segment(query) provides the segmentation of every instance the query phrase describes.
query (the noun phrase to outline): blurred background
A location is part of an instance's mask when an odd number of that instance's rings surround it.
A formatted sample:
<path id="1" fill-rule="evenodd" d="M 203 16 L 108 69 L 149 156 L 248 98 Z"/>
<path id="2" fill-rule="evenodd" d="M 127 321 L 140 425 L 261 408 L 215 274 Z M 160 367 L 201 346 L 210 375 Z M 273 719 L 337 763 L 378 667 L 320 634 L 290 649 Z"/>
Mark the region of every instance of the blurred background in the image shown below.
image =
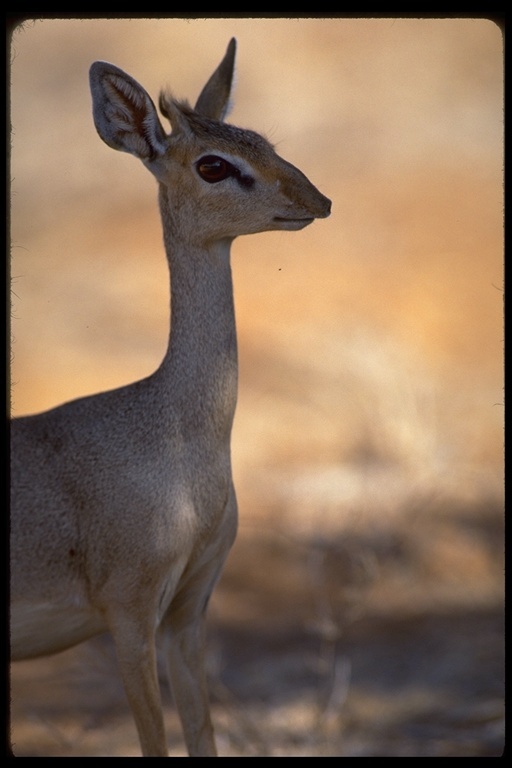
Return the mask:
<path id="1" fill-rule="evenodd" d="M 233 436 L 233 462 L 240 509 L 240 533 L 211 605 L 209 659 L 214 716 L 221 755 L 496 756 L 503 749 L 503 43 L 500 28 L 484 19 L 168 19 L 27 21 L 11 37 L 11 413 L 20 416 L 141 378 L 157 368 L 166 348 L 169 326 L 169 285 L 153 177 L 131 157 L 109 149 L 97 136 L 92 119 L 87 69 L 96 58 L 111 61 L 136 78 L 156 100 L 163 85 L 193 103 L 233 35 L 238 39 L 237 82 L 230 122 L 261 132 L 333 202 L 332 216 L 298 233 L 268 233 L 236 240 L 232 255 L 240 358 L 239 400 Z M 12 670 L 11 737 L 16 756 L 138 755 L 138 744 L 107 637 L 49 659 L 16 664 Z M 165 697 L 171 754 L 185 754 L 171 698 Z"/>

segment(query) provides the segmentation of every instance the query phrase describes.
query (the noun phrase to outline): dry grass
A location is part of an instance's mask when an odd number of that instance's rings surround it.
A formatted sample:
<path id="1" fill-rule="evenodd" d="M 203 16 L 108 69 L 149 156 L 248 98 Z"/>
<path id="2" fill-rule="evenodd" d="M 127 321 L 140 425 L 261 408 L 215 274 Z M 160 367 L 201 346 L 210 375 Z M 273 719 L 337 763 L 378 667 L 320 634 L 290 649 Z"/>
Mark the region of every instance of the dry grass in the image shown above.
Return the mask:
<path id="1" fill-rule="evenodd" d="M 232 449 L 241 513 L 240 534 L 212 604 L 209 655 L 214 713 L 221 754 L 291 756 L 495 756 L 503 749 L 503 622 L 502 41 L 497 27 L 479 20 L 170 20 L 46 21 L 16 31 L 12 51 L 12 350 L 13 412 L 28 413 L 144 376 L 158 365 L 168 336 L 168 287 L 153 183 L 142 167 L 103 146 L 92 127 L 86 70 L 95 57 L 110 60 L 129 71 L 155 95 L 162 83 L 193 99 L 233 33 L 239 41 L 238 86 L 232 121 L 266 132 L 284 157 L 298 165 L 333 202 L 333 216 L 300 233 L 272 233 L 236 242 L 233 261 L 240 350 L 240 394 Z M 138 755 L 138 745 L 107 637 L 52 658 L 13 667 L 11 721 L 14 752 L 20 756 Z M 171 754 L 183 754 L 180 729 L 171 699 L 165 699 Z"/>

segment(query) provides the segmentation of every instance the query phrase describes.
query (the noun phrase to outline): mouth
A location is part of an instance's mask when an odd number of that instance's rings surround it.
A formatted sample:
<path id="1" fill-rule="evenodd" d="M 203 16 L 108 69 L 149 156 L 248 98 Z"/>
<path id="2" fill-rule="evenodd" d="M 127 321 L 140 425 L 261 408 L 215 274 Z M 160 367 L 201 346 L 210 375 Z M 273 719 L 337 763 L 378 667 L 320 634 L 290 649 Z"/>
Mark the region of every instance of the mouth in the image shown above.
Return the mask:
<path id="1" fill-rule="evenodd" d="M 314 217 L 301 218 L 274 217 L 274 221 L 282 228 L 288 229 L 300 229 L 306 227 L 314 221 Z"/>
<path id="2" fill-rule="evenodd" d="M 314 220 L 314 217 L 295 218 L 287 217 L 274 217 L 275 222 L 276 221 L 285 222 L 308 222 L 308 223 Z"/>

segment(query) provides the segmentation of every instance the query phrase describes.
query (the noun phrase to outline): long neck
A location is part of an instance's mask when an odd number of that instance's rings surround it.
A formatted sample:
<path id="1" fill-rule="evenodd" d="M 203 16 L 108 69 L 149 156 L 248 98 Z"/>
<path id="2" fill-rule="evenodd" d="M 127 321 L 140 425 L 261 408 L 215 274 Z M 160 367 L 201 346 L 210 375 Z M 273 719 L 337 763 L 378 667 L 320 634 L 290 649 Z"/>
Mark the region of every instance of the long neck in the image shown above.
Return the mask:
<path id="1" fill-rule="evenodd" d="M 180 239 L 169 222 L 163 216 L 164 238 L 171 276 L 171 327 L 168 349 L 157 376 L 167 395 L 166 399 L 187 437 L 203 435 L 208 439 L 229 441 L 237 398 L 237 350 L 229 240 L 219 241 L 208 247 L 191 246 Z"/>

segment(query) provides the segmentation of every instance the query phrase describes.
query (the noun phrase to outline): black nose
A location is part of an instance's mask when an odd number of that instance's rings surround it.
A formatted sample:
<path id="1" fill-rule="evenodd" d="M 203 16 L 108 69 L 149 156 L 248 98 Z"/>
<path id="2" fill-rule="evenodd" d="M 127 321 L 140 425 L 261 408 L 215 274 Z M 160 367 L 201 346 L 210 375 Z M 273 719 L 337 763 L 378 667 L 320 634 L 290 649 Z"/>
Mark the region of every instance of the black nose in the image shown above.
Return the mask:
<path id="1" fill-rule="evenodd" d="M 327 217 L 330 215 L 331 211 L 331 207 L 332 203 L 331 200 L 323 196 L 323 211 L 322 217 Z"/>

